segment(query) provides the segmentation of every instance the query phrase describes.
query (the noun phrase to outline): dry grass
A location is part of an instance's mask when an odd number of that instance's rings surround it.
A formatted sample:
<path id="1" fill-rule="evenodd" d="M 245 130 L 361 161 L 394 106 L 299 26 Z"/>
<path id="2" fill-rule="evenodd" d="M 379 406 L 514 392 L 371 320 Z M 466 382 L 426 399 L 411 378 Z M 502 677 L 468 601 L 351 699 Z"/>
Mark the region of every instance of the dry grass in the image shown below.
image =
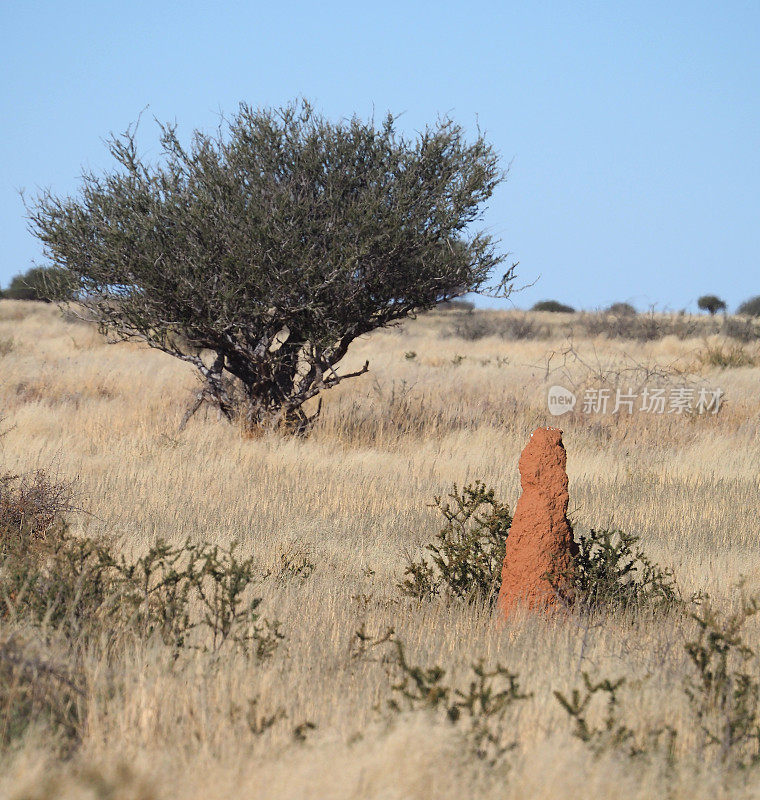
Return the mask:
<path id="1" fill-rule="evenodd" d="M 580 617 L 551 621 L 527 617 L 502 629 L 482 607 L 412 602 L 396 589 L 406 558 L 431 539 L 440 524 L 430 500 L 453 485 L 481 478 L 512 506 L 518 497 L 517 457 L 532 428 L 558 422 L 546 413 L 546 387 L 567 378 L 588 383 L 587 363 L 609 372 L 629 363 L 701 369 L 688 380 L 722 387 L 728 403 L 718 416 L 635 415 L 592 418 L 576 411 L 560 419 L 568 454 L 573 519 L 578 526 L 612 526 L 639 533 L 650 558 L 673 568 L 684 593 L 705 589 L 725 608 L 734 602 L 733 584 L 744 575 L 751 590 L 760 590 L 760 551 L 756 524 L 759 496 L 758 367 L 723 368 L 698 361 L 708 335 L 637 342 L 573 336 L 576 358 L 566 359 L 566 373 L 546 374 L 546 352 L 563 350 L 567 331 L 555 315 L 538 315 L 550 338 L 508 341 L 493 335 L 470 342 L 446 336 L 452 317 L 436 314 L 356 343 L 346 366 L 369 359 L 372 372 L 327 394 L 321 422 L 311 438 L 246 440 L 212 414 L 196 416 L 181 437 L 175 433 L 195 380 L 182 363 L 133 345 L 108 346 L 87 326 L 64 322 L 52 306 L 1 301 L 0 340 L 14 340 L 2 363 L 2 468 L 16 474 L 50 466 L 64 479 L 77 479 L 88 511 L 74 522 L 89 534 L 116 535 L 122 549 L 140 554 L 158 535 L 177 542 L 189 537 L 227 544 L 236 539 L 268 569 L 279 571 L 283 557 L 314 562 L 312 575 L 261 584 L 267 616 L 280 620 L 287 638 L 272 659 L 261 665 L 232 652 L 218 656 L 196 652 L 175 658 L 159 645 L 136 643 L 108 656 L 92 644 L 80 657 L 89 692 L 87 729 L 77 754 L 67 762 L 55 761 L 41 733 L 1 759 L 0 796 L 19 798 L 276 798 L 648 797 L 759 797 L 757 786 L 699 761 L 682 686 L 688 665 L 682 642 L 691 627 L 682 617 L 617 619 L 605 616 L 590 628 Z M 353 635 L 361 626 L 379 633 L 393 625 L 415 662 L 442 665 L 456 680 L 478 657 L 507 664 L 533 694 L 511 721 L 520 743 L 507 774 L 467 758 L 449 725 L 418 713 L 391 720 L 375 708 L 388 698 L 389 665 L 380 658 L 351 658 Z M 669 724 L 681 729 L 675 768 L 656 761 L 632 764 L 611 755 L 596 759 L 569 733 L 570 725 L 551 693 L 578 685 L 583 670 L 632 682 L 624 701 L 633 723 Z M 256 698 L 258 713 L 285 712 L 269 730 L 259 734 L 246 711 Z M 294 728 L 307 720 L 316 726 L 303 744 L 294 738 Z M 752 627 L 749 643 L 760 647 L 760 631 Z"/>

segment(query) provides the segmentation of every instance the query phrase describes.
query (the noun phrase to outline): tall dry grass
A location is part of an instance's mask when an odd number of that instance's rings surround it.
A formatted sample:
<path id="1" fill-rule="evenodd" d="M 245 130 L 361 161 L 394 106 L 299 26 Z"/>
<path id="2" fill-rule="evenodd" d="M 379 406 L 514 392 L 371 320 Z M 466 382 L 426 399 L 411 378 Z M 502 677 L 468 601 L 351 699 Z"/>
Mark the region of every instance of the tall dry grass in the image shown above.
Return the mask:
<path id="1" fill-rule="evenodd" d="M 43 467 L 78 483 L 85 512 L 73 519 L 77 531 L 113 537 L 128 554 L 141 554 L 156 537 L 242 543 L 242 549 L 279 578 L 259 586 L 267 615 L 280 621 L 287 638 L 269 661 L 258 663 L 238 653 L 169 652 L 156 643 L 135 642 L 110 653 L 90 642 L 78 656 L 88 687 L 86 731 L 77 752 L 67 761 L 57 759 L 42 731 L 1 757 L 0 796 L 17 798 L 446 797 L 574 798 L 579 797 L 760 797 L 758 786 L 700 759 L 682 685 L 689 668 L 683 642 L 692 630 L 684 616 L 601 616 L 591 624 L 578 615 L 553 620 L 525 617 L 500 628 L 487 608 L 462 604 L 418 603 L 397 591 L 407 552 L 415 556 L 440 526 L 431 498 L 477 477 L 513 506 L 520 492 L 516 458 L 533 428 L 558 423 L 565 430 L 573 521 L 578 527 L 616 526 L 639 534 L 650 558 L 673 569 L 685 594 L 707 590 L 721 608 L 732 608 L 741 576 L 748 591 L 760 590 L 760 548 L 756 524 L 760 497 L 759 366 L 722 369 L 698 358 L 723 340 L 712 329 L 647 342 L 585 335 L 554 315 L 538 315 L 547 336 L 515 340 L 493 335 L 470 341 L 449 335 L 453 313 L 434 314 L 356 342 L 346 366 L 370 360 L 371 372 L 326 394 L 322 418 L 310 439 L 246 439 L 212 413 L 198 414 L 181 436 L 176 429 L 196 384 L 190 369 L 166 356 L 134 345 L 107 345 L 91 327 L 64 321 L 55 307 L 2 301 L 0 306 L 2 424 L 0 442 L 3 469 L 19 473 Z M 381 711 L 389 695 L 391 666 L 379 650 L 374 658 L 351 657 L 357 629 L 379 633 L 392 626 L 415 663 L 444 666 L 452 680 L 466 680 L 470 663 L 479 658 L 507 664 L 533 694 L 509 720 L 520 746 L 510 756 L 508 772 L 467 757 L 451 725 L 420 712 L 392 718 Z M 582 670 L 630 682 L 623 701 L 630 723 L 672 725 L 679 730 L 676 764 L 629 762 L 613 753 L 596 758 L 576 739 L 552 692 L 578 686 Z M 718 416 L 569 414 L 556 420 L 546 410 L 546 389 L 554 382 L 583 386 L 626 369 L 626 379 L 641 382 L 654 367 L 666 372 L 659 379 L 721 386 L 727 405 Z M 281 571 L 300 559 L 315 565 L 307 577 Z M 256 716 L 278 713 L 278 722 L 258 733 Z M 63 652 L 52 631 L 45 642 L 52 655 Z M 293 732 L 306 721 L 313 725 L 303 743 Z M 747 640 L 760 649 L 760 629 L 750 626 Z"/>

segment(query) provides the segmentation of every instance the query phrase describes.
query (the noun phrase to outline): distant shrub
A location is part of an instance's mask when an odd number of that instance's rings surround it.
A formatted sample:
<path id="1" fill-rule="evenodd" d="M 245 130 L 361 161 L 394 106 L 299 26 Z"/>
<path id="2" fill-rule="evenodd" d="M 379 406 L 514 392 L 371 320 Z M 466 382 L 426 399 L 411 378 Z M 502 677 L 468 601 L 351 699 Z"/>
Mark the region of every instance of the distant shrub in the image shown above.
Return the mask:
<path id="1" fill-rule="evenodd" d="M 737 314 L 746 316 L 755 317 L 760 316 L 760 295 L 757 295 L 743 302 L 737 309 Z"/>
<path id="2" fill-rule="evenodd" d="M 461 300 L 450 300 L 439 303 L 436 307 L 437 310 L 442 311 L 455 311 L 472 312 L 475 308 L 475 304 L 469 301 Z"/>
<path id="3" fill-rule="evenodd" d="M 562 313 L 574 313 L 575 309 L 568 305 L 559 302 L 555 300 L 547 300 L 543 301 L 540 301 L 534 304 L 532 308 L 533 311 L 540 311 Z"/>
<path id="4" fill-rule="evenodd" d="M 478 315 L 467 315 L 460 318 L 452 325 L 448 332 L 449 335 L 468 341 L 475 341 L 490 336 L 500 336 L 502 327 L 497 320 L 491 317 Z"/>
<path id="5" fill-rule="evenodd" d="M 741 319 L 734 317 L 725 317 L 719 333 L 725 336 L 745 343 L 760 340 L 760 324 L 752 318 Z"/>
<path id="6" fill-rule="evenodd" d="M 637 314 L 635 307 L 626 302 L 617 302 L 610 305 L 606 310 L 607 313 L 619 316 L 633 316 Z"/>
<path id="7" fill-rule="evenodd" d="M 751 367 L 760 363 L 760 356 L 747 352 L 741 344 L 730 345 L 718 343 L 718 344 L 706 344 L 704 348 L 697 353 L 697 363 L 703 367 L 717 367 L 722 369 L 731 368 Z"/>
<path id="8" fill-rule="evenodd" d="M 438 533 L 434 542 L 427 545 L 422 559 L 416 561 L 409 559 L 400 588 L 407 594 L 420 599 L 429 599 L 444 592 L 453 597 L 472 599 L 480 598 L 493 603 L 498 595 L 507 537 L 512 519 L 508 506 L 496 500 L 492 489 L 487 489 L 483 482 L 477 481 L 459 492 L 456 485 L 446 499 L 437 496 L 433 501 L 445 519 L 444 527 Z"/>
<path id="9" fill-rule="evenodd" d="M 525 314 L 504 316 L 496 315 L 474 314 L 463 316 L 454 323 L 448 331 L 449 335 L 468 341 L 475 341 L 490 336 L 495 336 L 507 340 L 524 340 L 544 338 L 549 334 L 546 327 L 537 324 Z"/>
<path id="10" fill-rule="evenodd" d="M 675 317 L 659 315 L 652 312 L 644 314 L 620 314 L 598 313 L 582 315 L 580 322 L 587 336 L 605 336 L 611 339 L 626 339 L 643 342 L 656 341 L 672 334 L 683 340 L 693 335 L 699 330 L 697 321 L 681 315 Z"/>
<path id="11" fill-rule="evenodd" d="M 517 315 L 511 316 L 506 320 L 501 334 L 502 338 L 510 340 L 526 340 L 544 338 L 549 337 L 549 331 L 547 327 L 538 325 L 527 315 Z"/>
<path id="12" fill-rule="evenodd" d="M 25 273 L 14 276 L 8 288 L 3 291 L 3 298 L 10 299 L 50 302 L 53 297 L 63 297 L 74 292 L 74 285 L 67 271 L 57 267 L 32 267 Z"/>
<path id="13" fill-rule="evenodd" d="M 698 309 L 709 312 L 710 315 L 714 315 L 719 311 L 725 311 L 727 307 L 726 303 L 722 299 L 715 295 L 703 295 L 697 301 Z"/>

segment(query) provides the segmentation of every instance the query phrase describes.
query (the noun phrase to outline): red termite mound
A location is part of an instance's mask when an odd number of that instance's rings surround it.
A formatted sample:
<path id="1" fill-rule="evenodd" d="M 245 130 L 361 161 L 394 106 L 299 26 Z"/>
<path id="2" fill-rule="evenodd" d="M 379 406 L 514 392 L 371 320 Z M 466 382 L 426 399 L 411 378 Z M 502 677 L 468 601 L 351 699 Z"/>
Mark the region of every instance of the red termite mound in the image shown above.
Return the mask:
<path id="1" fill-rule="evenodd" d="M 570 578 L 577 549 L 566 514 L 569 500 L 566 466 L 566 453 L 562 440 L 562 431 L 556 428 L 538 428 L 532 435 L 519 460 L 522 490 L 507 539 L 498 604 L 502 618 L 506 619 L 519 606 L 529 609 L 550 609 L 559 603 L 557 588 L 565 599 L 571 599 Z M 547 573 L 565 576 L 556 589 L 546 577 Z"/>

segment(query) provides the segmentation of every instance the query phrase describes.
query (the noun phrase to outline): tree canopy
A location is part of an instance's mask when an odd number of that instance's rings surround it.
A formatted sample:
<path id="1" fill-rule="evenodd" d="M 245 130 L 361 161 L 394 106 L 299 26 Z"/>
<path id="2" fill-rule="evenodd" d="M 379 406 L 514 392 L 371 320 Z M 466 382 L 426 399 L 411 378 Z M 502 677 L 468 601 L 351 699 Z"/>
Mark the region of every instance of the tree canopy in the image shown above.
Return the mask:
<path id="1" fill-rule="evenodd" d="M 698 298 L 697 304 L 699 309 L 708 311 L 711 316 L 715 314 L 719 311 L 725 311 L 727 307 L 726 303 L 722 299 L 715 295 L 705 295 Z"/>
<path id="2" fill-rule="evenodd" d="M 399 133 L 390 114 L 380 125 L 356 118 L 331 123 L 303 100 L 279 109 L 255 109 L 245 104 L 212 135 L 196 131 L 184 146 L 174 125 L 160 125 L 161 156 L 152 164 L 138 154 L 135 125 L 107 142 L 118 168 L 101 176 L 85 171 L 78 196 L 59 198 L 46 190 L 27 207 L 31 230 L 41 239 L 48 259 L 77 282 L 80 302 L 114 340 L 136 339 L 195 365 L 204 381 L 197 399 L 213 402 L 229 419 L 242 415 L 248 427 L 285 425 L 302 430 L 310 423 L 302 405 L 321 391 L 368 367 L 339 375 L 336 367 L 356 337 L 467 292 L 484 290 L 493 270 L 505 259 L 488 233 L 471 230 L 487 200 L 504 177 L 496 154 L 481 133 L 469 143 L 461 126 L 446 118 L 410 139 Z M 508 293 L 515 267 L 511 267 L 498 285 Z"/>

